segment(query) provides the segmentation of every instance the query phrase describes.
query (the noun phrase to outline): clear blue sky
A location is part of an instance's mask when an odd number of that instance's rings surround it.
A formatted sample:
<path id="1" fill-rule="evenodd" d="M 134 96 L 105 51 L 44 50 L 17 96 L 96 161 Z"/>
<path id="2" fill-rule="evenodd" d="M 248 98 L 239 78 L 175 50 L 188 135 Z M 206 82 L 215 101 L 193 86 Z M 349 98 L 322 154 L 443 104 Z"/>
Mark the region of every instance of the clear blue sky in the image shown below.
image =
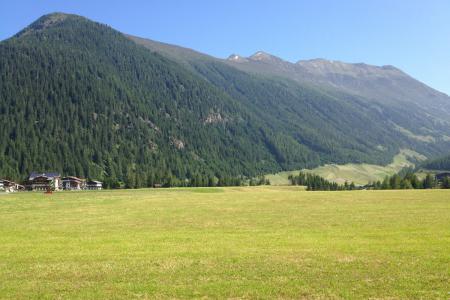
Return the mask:
<path id="1" fill-rule="evenodd" d="M 0 39 L 8 38 L 43 14 L 58 11 L 78 14 L 109 25 L 121 31 L 135 35 L 184 46 L 219 57 L 227 57 L 231 52 L 247 56 L 261 49 L 290 61 L 318 57 L 349 62 L 364 62 L 377 65 L 395 65 L 423 82 L 450 95 L 450 0 L 444 0 L 314 0 L 280 0 L 276 1 L 236 0 L 217 1 L 211 0 L 189 0 L 110 1 L 17 0 L 0 0 Z"/>

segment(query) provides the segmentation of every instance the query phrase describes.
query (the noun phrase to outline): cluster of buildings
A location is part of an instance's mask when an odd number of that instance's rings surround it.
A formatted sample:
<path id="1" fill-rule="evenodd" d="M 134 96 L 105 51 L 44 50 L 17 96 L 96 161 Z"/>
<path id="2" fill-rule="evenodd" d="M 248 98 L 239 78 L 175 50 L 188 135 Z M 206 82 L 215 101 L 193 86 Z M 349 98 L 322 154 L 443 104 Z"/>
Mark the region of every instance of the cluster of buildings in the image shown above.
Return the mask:
<path id="1" fill-rule="evenodd" d="M 46 173 L 42 173 L 32 172 L 23 185 L 4 179 L 0 179 L 0 191 L 12 192 L 24 190 L 33 191 L 47 191 L 70 190 L 101 190 L 103 186 L 102 182 L 93 180 L 87 180 L 72 176 L 61 177 L 59 173 L 52 172 Z"/>
<path id="2" fill-rule="evenodd" d="M 0 179 L 0 191 L 11 192 L 19 191 L 20 190 L 24 190 L 24 186 L 23 186 L 12 181 L 11 181 L 4 179 Z"/>

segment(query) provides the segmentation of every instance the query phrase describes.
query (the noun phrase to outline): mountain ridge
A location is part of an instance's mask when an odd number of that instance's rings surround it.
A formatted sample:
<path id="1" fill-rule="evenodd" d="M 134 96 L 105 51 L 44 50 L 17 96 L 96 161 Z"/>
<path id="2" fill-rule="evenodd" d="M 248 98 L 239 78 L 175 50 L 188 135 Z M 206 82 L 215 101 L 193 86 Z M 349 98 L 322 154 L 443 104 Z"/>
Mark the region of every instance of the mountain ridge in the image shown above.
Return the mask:
<path id="1" fill-rule="evenodd" d="M 410 77 L 412 77 L 402 70 L 392 65 L 373 65 L 362 62 L 356 63 L 351 63 L 338 60 L 333 60 L 322 58 L 301 59 L 293 63 L 289 61 L 265 51 L 261 50 L 256 51 L 255 53 L 247 57 L 236 54 L 232 54 L 226 59 L 215 57 L 209 54 L 203 53 L 193 49 L 168 43 L 154 41 L 155 43 L 167 45 L 169 47 L 175 47 L 179 48 L 183 51 L 188 51 L 202 56 L 206 56 L 220 60 L 229 60 L 231 57 L 236 56 L 242 59 L 248 60 L 250 59 L 256 61 L 280 61 L 295 65 L 304 65 L 317 62 L 329 64 L 336 64 L 348 66 L 360 66 L 375 69 L 394 71 Z M 13 36 L 15 37 L 19 37 L 30 30 L 42 30 L 54 26 L 68 18 L 81 18 L 86 20 L 90 20 L 82 16 L 70 13 L 58 12 L 52 12 L 42 16 L 25 28 Z M 150 41 L 150 39 L 126 34 L 125 35 L 131 38 L 140 39 Z M 449 96 L 445 93 L 434 89 L 436 91 L 446 96 Z M 425 83 L 418 81 L 424 85 L 427 85 Z M 104 25 L 109 27 L 109 25 L 103 24 Z"/>
<path id="2" fill-rule="evenodd" d="M 262 73 L 268 75 L 284 77 L 304 84 L 306 83 L 328 89 L 333 89 L 363 97 L 369 100 L 375 100 L 379 102 L 388 101 L 398 103 L 411 102 L 418 105 L 425 104 L 430 105 L 427 112 L 445 121 L 450 114 L 450 97 L 444 93 L 440 92 L 413 78 L 395 66 L 390 65 L 376 66 L 363 63 L 347 63 L 334 60 L 318 59 L 302 60 L 292 63 L 281 59 L 277 60 L 271 60 L 265 59 L 260 61 L 248 58 L 242 60 L 239 64 L 232 60 L 228 61 L 236 67 L 249 72 Z M 425 101 L 430 99 L 434 101 Z"/>
<path id="3" fill-rule="evenodd" d="M 450 125 L 450 98 L 445 93 L 435 90 L 416 80 L 401 70 L 391 65 L 376 66 L 363 63 L 347 63 L 322 59 L 302 60 L 294 64 L 277 57 L 269 63 L 269 60 L 260 61 L 234 54 L 225 59 L 215 58 L 190 49 L 196 56 L 184 56 L 179 60 L 189 65 L 194 64 L 198 61 L 206 59 L 224 63 L 248 73 L 287 79 L 301 84 L 315 87 L 328 92 L 350 94 L 366 101 L 368 105 L 388 103 L 396 108 L 403 108 L 407 102 L 416 105 L 415 110 L 419 110 L 419 106 L 424 106 L 426 113 L 432 115 L 437 121 Z M 339 65 L 351 70 L 349 74 L 336 72 L 320 73 L 311 69 L 311 63 L 319 62 L 331 65 Z M 180 58 L 180 53 L 170 53 L 171 44 L 166 44 L 165 49 L 157 49 L 158 42 L 139 37 L 139 43 L 153 50 L 157 51 L 174 59 Z M 435 104 L 433 101 L 424 101 L 430 99 L 437 100 Z M 253 56 L 259 52 L 266 53 L 258 50 Z M 181 52 L 186 48 L 180 48 Z M 269 53 L 265 55 L 272 57 Z M 360 75 L 366 75 L 359 78 Z"/>

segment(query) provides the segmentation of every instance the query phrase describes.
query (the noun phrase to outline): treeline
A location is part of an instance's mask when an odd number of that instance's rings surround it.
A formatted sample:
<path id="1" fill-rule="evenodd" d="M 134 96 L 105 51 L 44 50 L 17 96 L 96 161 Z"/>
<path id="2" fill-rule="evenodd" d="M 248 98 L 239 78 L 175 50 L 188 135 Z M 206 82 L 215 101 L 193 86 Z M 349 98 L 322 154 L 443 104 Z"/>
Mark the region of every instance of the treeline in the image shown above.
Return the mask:
<path id="1" fill-rule="evenodd" d="M 391 176 L 386 176 L 383 181 L 378 181 L 370 183 L 365 187 L 378 190 L 401 189 L 426 189 L 439 188 L 450 189 L 450 177 L 445 177 L 440 183 L 433 174 L 427 174 L 425 178 L 421 180 L 413 172 L 408 172 L 404 175 L 398 174 Z"/>
<path id="2" fill-rule="evenodd" d="M 270 184 L 269 180 L 262 176 L 254 178 L 237 177 L 229 176 L 210 176 L 202 174 L 195 174 L 190 178 L 183 178 L 181 179 L 169 174 L 163 175 L 149 173 L 148 175 L 130 172 L 124 181 L 120 181 L 112 178 L 107 178 L 104 182 L 104 188 L 111 189 L 125 188 L 129 189 L 144 188 L 163 187 L 167 188 L 172 187 L 214 187 L 237 186 L 243 186 L 248 185 L 253 186 L 266 185 Z"/>
<path id="3" fill-rule="evenodd" d="M 386 176 L 383 181 L 378 181 L 362 186 L 356 186 L 353 182 L 351 183 L 345 182 L 344 186 L 337 183 L 329 181 L 320 176 L 312 174 L 300 172 L 298 175 L 291 175 L 288 177 L 292 185 L 297 185 L 306 186 L 308 191 L 336 191 L 345 190 L 368 189 L 381 190 L 404 189 L 430 189 L 437 188 L 450 189 L 450 177 L 445 177 L 440 181 L 437 180 L 435 176 L 431 174 L 427 174 L 425 178 L 423 179 L 418 178 L 413 172 L 408 171 L 406 172 L 401 172 L 392 176 Z"/>
<path id="4" fill-rule="evenodd" d="M 356 185 L 352 182 L 350 184 L 346 181 L 344 185 L 340 185 L 337 183 L 329 181 L 322 177 L 314 174 L 300 172 L 297 176 L 291 175 L 288 177 L 292 185 L 297 185 L 306 186 L 308 191 L 330 191 L 349 190 L 353 190 L 357 189 Z"/>

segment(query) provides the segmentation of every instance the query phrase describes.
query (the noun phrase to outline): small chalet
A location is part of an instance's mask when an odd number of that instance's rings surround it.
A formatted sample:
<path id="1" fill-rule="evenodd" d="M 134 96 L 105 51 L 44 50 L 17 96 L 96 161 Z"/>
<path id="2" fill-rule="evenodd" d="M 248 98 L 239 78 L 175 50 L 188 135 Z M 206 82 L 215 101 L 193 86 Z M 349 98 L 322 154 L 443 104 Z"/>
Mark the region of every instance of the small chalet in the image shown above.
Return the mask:
<path id="1" fill-rule="evenodd" d="M 436 177 L 437 181 L 441 182 L 447 177 L 449 177 L 450 179 L 450 172 L 444 172 L 436 174 Z"/>
<path id="2" fill-rule="evenodd" d="M 24 188 L 23 186 L 16 183 L 15 182 L 4 179 L 0 179 L 0 191 L 11 192 L 15 192 L 21 190 L 25 189 Z"/>
<path id="3" fill-rule="evenodd" d="M 35 191 L 46 191 L 50 189 L 51 190 L 59 190 L 60 188 L 61 181 L 61 177 L 59 173 L 52 172 L 46 173 L 40 173 L 34 172 L 32 173 L 31 173 L 27 180 L 26 187 L 28 190 Z"/>
<path id="4" fill-rule="evenodd" d="M 90 180 L 86 182 L 86 189 L 89 190 L 101 190 L 102 188 L 102 182 L 93 180 Z"/>
<path id="5" fill-rule="evenodd" d="M 86 185 L 86 181 L 87 180 L 72 176 L 62 177 L 62 188 L 65 190 L 80 190 L 85 189 Z"/>

